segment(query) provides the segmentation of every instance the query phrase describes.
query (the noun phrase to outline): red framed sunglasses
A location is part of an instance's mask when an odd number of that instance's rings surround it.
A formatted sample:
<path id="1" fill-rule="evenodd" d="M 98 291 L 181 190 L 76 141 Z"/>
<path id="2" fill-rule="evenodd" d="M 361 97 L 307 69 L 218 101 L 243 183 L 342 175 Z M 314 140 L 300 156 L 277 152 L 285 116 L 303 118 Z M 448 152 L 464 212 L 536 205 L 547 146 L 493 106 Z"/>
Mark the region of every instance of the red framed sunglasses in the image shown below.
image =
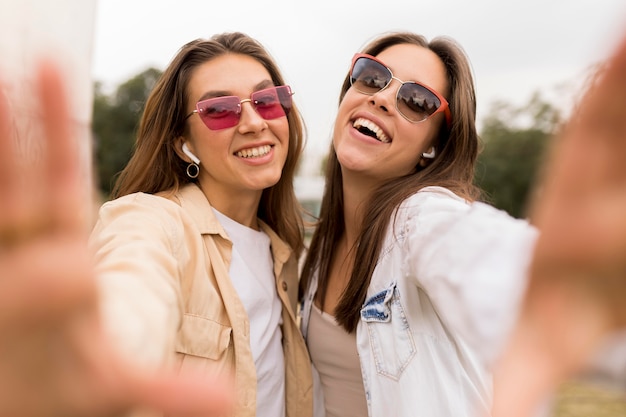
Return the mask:
<path id="1" fill-rule="evenodd" d="M 394 76 L 392 72 L 388 67 L 375 57 L 367 54 L 356 54 L 353 58 L 350 73 L 350 82 L 355 89 L 363 94 L 372 95 L 387 88 L 393 79 L 401 83 L 396 95 L 396 107 L 398 111 L 404 118 L 413 123 L 419 123 L 440 112 L 444 112 L 447 125 L 451 123 L 451 114 L 448 103 L 444 97 L 435 90 L 421 83 L 413 81 L 403 81 Z"/>
<path id="2" fill-rule="evenodd" d="M 239 123 L 242 109 L 242 103 L 250 102 L 257 113 L 265 120 L 270 120 L 285 116 L 288 114 L 292 106 L 292 96 L 294 93 L 288 85 L 276 86 L 253 92 L 250 96 L 250 98 L 242 99 L 236 96 L 225 96 L 207 99 L 198 102 L 195 109 L 185 117 L 185 121 L 195 113 L 199 115 L 204 124 L 211 130 L 220 130 L 235 126 Z"/>

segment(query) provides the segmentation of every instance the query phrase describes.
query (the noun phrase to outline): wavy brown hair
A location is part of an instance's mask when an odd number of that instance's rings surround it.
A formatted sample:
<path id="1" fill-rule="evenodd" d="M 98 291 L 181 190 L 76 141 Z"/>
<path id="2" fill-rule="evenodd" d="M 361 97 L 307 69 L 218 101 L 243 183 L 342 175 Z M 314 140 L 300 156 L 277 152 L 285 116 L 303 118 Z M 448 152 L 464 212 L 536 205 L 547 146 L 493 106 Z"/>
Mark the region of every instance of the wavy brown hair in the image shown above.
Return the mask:
<path id="1" fill-rule="evenodd" d="M 355 259 L 350 280 L 338 303 L 335 313 L 336 320 L 350 333 L 355 330 L 360 318 L 360 311 L 365 299 L 370 280 L 377 263 L 385 233 L 393 214 L 402 201 L 426 186 L 442 186 L 470 201 L 480 198 L 480 191 L 473 183 L 475 162 L 478 154 L 479 139 L 475 124 L 476 103 L 474 83 L 471 68 L 464 50 L 453 39 L 446 37 L 437 37 L 430 41 L 420 35 L 408 32 L 395 32 L 382 35 L 368 44 L 362 52 L 375 56 L 391 46 L 401 44 L 413 44 L 429 49 L 439 56 L 446 68 L 450 94 L 447 98 L 453 119 L 448 127 L 443 123 L 435 146 L 438 156 L 425 168 L 419 166 L 410 174 L 389 180 L 373 192 L 366 204 L 360 234 L 355 246 Z M 326 166 L 326 183 L 317 227 L 312 238 L 308 254 L 305 260 L 300 284 L 301 296 L 306 289 L 314 273 L 318 272 L 318 297 L 323 307 L 328 284 L 328 278 L 337 243 L 344 232 L 344 222 L 341 168 L 332 144 Z M 348 74 L 343 82 L 339 103 L 351 86 Z"/>
<path id="2" fill-rule="evenodd" d="M 182 47 L 159 79 L 148 98 L 140 122 L 133 154 L 129 162 L 117 179 L 111 195 L 115 198 L 135 192 L 173 194 L 182 186 L 192 181 L 186 174 L 187 163 L 179 158 L 175 150 L 175 141 L 185 130 L 185 111 L 189 99 L 187 87 L 195 68 L 217 57 L 230 53 L 247 55 L 257 60 L 267 69 L 275 85 L 285 85 L 284 80 L 274 60 L 266 49 L 256 40 L 242 33 L 235 32 L 215 35 L 209 39 L 198 39 L 190 42 Z M 299 254 L 303 248 L 303 234 L 302 209 L 295 196 L 293 182 L 298 162 L 304 147 L 304 123 L 295 103 L 287 117 L 289 125 L 289 144 L 288 153 L 281 177 L 277 184 L 263 191 L 257 216 L 266 223 Z"/>

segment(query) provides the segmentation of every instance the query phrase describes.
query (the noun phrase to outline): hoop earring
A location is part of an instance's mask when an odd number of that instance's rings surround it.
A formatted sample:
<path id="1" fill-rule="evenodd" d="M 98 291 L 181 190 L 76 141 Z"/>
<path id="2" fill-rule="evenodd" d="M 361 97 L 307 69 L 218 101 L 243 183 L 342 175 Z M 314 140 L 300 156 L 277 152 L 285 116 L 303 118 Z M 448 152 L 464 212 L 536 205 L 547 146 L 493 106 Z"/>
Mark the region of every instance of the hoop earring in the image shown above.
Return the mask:
<path id="1" fill-rule="evenodd" d="M 182 146 L 182 151 L 193 161 L 187 166 L 186 173 L 189 178 L 194 179 L 198 177 L 199 173 L 199 167 L 200 161 L 189 149 L 185 141 Z"/>
<path id="2" fill-rule="evenodd" d="M 186 169 L 186 173 L 189 178 L 194 179 L 198 177 L 199 173 L 199 166 L 195 163 L 193 162 L 188 165 Z"/>

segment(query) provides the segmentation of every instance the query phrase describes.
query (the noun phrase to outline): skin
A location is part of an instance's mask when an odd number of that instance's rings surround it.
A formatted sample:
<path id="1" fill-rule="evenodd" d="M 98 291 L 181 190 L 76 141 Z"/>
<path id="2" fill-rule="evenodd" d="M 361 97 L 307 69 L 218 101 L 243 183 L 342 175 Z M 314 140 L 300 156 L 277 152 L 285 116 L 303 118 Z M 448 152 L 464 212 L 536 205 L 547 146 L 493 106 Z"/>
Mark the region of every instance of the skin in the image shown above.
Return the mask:
<path id="1" fill-rule="evenodd" d="M 588 360 L 610 333 L 626 327 L 626 217 L 626 37 L 606 66 L 605 71 L 580 102 L 579 107 L 559 137 L 555 138 L 531 212 L 531 218 L 541 231 L 535 250 L 528 289 L 520 318 L 498 367 L 493 416 L 525 417 L 534 415 L 535 407 L 551 395 L 559 384 L 585 367 Z"/>
<path id="2" fill-rule="evenodd" d="M 51 63 L 43 63 L 39 69 L 37 88 L 34 93 L 44 111 L 40 112 L 45 147 L 40 162 L 18 171 L 8 102 L 0 95 L 0 416 L 34 417 L 113 416 L 136 407 L 158 409 L 172 414 L 216 416 L 223 415 L 232 409 L 233 397 L 232 384 L 228 381 L 213 381 L 193 376 L 176 376 L 166 373 L 147 373 L 123 361 L 106 339 L 99 315 L 91 261 L 86 245 L 88 226 L 79 213 L 88 213 L 90 209 L 81 178 L 76 140 L 72 136 L 65 90 L 59 72 Z"/>
<path id="3" fill-rule="evenodd" d="M 263 190 L 279 182 L 288 153 L 289 137 L 289 126 L 286 116 L 266 121 L 256 111 L 250 102 L 244 102 L 242 106 L 241 118 L 237 126 L 219 130 L 209 130 L 196 113 L 189 118 L 187 133 L 177 140 L 178 153 L 181 158 L 189 162 L 190 158 L 182 152 L 182 144 L 187 141 L 189 149 L 201 160 L 198 180 L 200 187 L 211 203 L 217 210 L 242 224 L 257 229 L 257 209 Z M 197 67 L 192 74 L 188 87 L 190 100 L 187 106 L 189 112 L 193 111 L 197 102 L 203 99 L 229 95 L 237 96 L 241 99 L 248 98 L 252 92 L 273 86 L 269 72 L 256 60 L 248 56 L 237 54 L 226 54 L 211 60 Z M 245 158 L 238 156 L 238 152 L 260 147 L 269 144 L 272 150 L 266 155 Z"/>
<path id="4" fill-rule="evenodd" d="M 429 150 L 443 121 L 443 114 L 438 114 L 420 123 L 411 123 L 399 114 L 396 108 L 396 94 L 400 84 L 397 80 L 393 80 L 388 87 L 370 96 L 359 92 L 352 87 L 348 90 L 339 108 L 335 124 L 333 143 L 342 168 L 344 182 L 349 181 L 372 189 L 388 179 L 399 177 L 413 171 L 420 162 L 422 153 Z M 447 91 L 447 84 L 445 67 L 437 55 L 426 48 L 409 44 L 393 45 L 376 56 L 390 68 L 394 76 L 404 81 L 418 81 L 428 85 L 445 95 Z M 390 139 L 390 143 L 383 143 L 378 140 L 362 134 L 353 128 L 353 121 L 361 116 L 373 122 L 381 128 Z"/>
<path id="5" fill-rule="evenodd" d="M 396 109 L 396 93 L 401 84 L 395 79 L 387 88 L 372 95 L 363 94 L 350 87 L 339 107 L 334 129 L 333 144 L 343 173 L 344 214 L 346 229 L 332 263 L 324 309 L 332 314 L 348 282 L 354 260 L 353 253 L 349 251 L 358 236 L 361 215 L 358 209 L 370 194 L 384 181 L 414 171 L 417 165 L 429 163 L 420 155 L 430 149 L 444 120 L 443 114 L 439 113 L 421 123 L 410 123 Z M 437 55 L 426 48 L 409 44 L 399 44 L 384 50 L 377 57 L 388 66 L 396 77 L 404 81 L 418 81 L 430 86 L 445 96 L 448 92 L 445 67 Z M 357 118 L 364 118 L 379 126 L 390 140 L 387 144 L 361 133 L 352 125 Z"/>
<path id="6" fill-rule="evenodd" d="M 31 417 L 113 416 L 137 406 L 158 409 L 172 414 L 214 416 L 227 414 L 231 409 L 233 396 L 231 383 L 163 374 L 147 374 L 122 361 L 107 341 L 100 327 L 90 258 L 86 251 L 86 226 L 77 214 L 89 211 L 80 181 L 76 145 L 72 138 L 63 84 L 57 70 L 47 62 L 40 67 L 36 93 L 42 108 L 45 148 L 41 163 L 17 173 L 9 106 L 2 96 L 0 104 L 0 415 Z M 598 85 L 581 102 L 581 107 L 557 141 L 549 157 L 540 193 L 531 210 L 533 220 L 541 230 L 531 270 L 531 280 L 520 319 L 497 369 L 494 416 L 530 417 L 536 406 L 558 383 L 582 368 L 590 355 L 608 333 L 626 326 L 626 308 L 622 301 L 626 292 L 626 142 L 626 37 Z M 376 96 L 363 96 L 350 107 L 342 103 L 334 140 L 342 147 L 357 139 L 348 126 L 350 118 L 360 111 L 378 117 L 396 141 L 404 119 Z M 364 138 L 362 149 L 354 143 L 341 151 L 341 160 L 368 155 Z M 371 184 L 355 162 L 347 176 L 363 180 L 364 191 Z M 428 150 L 427 122 L 414 126 L 424 140 L 417 154 Z M 400 79 L 413 79 L 400 65 L 381 56 Z M 346 187 L 347 215 L 362 201 Z M 445 94 L 445 89 L 433 81 L 417 78 Z M 355 226 L 348 222 L 346 236 L 353 236 Z"/>

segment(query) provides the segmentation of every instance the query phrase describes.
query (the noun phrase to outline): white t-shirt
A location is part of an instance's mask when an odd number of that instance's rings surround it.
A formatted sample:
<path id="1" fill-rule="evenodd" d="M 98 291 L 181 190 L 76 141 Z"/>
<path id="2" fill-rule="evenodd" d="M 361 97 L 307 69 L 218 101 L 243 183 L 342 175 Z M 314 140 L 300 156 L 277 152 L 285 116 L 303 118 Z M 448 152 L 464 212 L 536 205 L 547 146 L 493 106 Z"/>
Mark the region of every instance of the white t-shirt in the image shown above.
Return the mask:
<path id="1" fill-rule="evenodd" d="M 285 377 L 281 327 L 282 321 L 282 306 L 276 291 L 276 284 L 273 269 L 273 260 L 270 248 L 270 238 L 263 231 L 257 231 L 238 223 L 214 209 L 212 209 L 233 243 L 232 258 L 229 273 L 233 284 L 247 312 L 250 323 L 250 333 L 251 349 L 256 368 L 257 378 L 257 417 L 285 417 Z"/>

